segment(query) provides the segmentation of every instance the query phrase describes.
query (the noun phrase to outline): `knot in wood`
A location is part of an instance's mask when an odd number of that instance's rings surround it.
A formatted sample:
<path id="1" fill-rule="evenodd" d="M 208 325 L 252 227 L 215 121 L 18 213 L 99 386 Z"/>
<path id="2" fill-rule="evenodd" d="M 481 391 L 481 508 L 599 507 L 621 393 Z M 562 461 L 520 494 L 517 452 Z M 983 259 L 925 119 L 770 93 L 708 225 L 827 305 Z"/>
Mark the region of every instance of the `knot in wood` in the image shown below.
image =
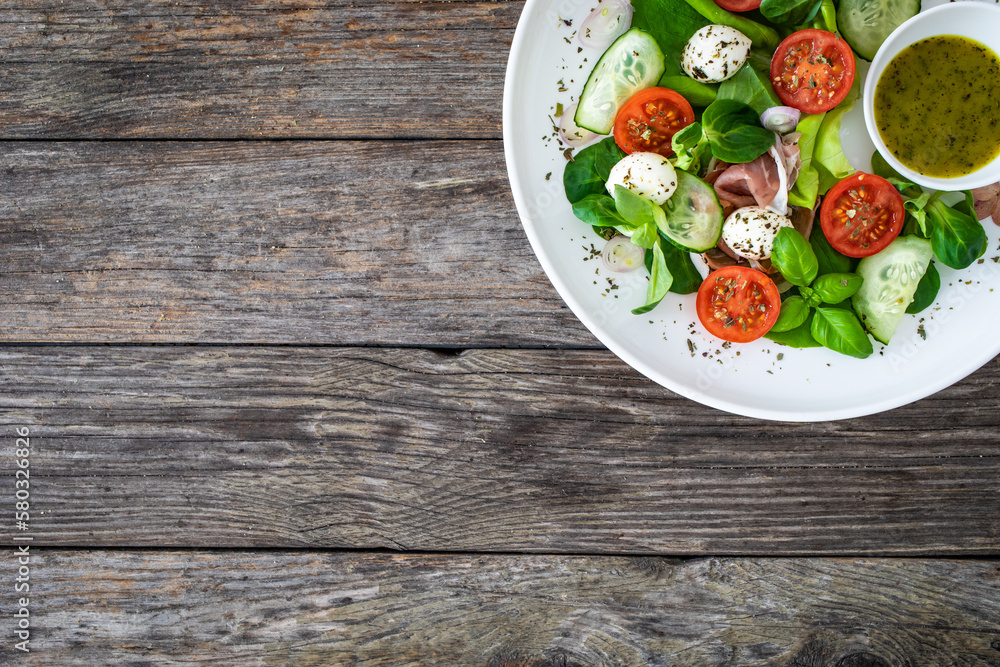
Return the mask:
<path id="1" fill-rule="evenodd" d="M 889 667 L 889 664 L 884 660 L 876 655 L 865 652 L 859 652 L 847 655 L 842 658 L 836 663 L 836 667 Z"/>

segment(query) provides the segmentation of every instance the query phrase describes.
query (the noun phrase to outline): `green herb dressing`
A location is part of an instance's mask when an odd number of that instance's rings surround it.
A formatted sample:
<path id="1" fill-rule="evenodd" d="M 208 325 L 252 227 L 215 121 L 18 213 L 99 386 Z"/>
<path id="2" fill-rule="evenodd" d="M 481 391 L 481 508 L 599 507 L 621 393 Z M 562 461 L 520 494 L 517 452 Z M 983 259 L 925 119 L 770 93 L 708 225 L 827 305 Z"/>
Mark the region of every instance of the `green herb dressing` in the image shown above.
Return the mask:
<path id="1" fill-rule="evenodd" d="M 955 178 L 974 172 L 1000 155 L 1000 60 L 994 52 L 979 42 L 955 35 L 942 35 L 921 40 L 900 51 L 884 70 L 876 85 L 874 103 L 875 120 L 880 136 L 888 149 L 903 164 L 922 175 L 938 178 Z"/>

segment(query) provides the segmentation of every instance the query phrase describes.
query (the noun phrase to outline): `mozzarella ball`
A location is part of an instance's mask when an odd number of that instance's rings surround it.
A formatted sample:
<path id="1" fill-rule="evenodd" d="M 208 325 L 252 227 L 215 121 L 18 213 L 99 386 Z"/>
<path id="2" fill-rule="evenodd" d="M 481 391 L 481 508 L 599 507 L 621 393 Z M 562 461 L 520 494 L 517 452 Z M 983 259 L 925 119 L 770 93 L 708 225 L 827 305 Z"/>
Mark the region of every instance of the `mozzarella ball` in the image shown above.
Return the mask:
<path id="1" fill-rule="evenodd" d="M 606 185 L 608 191 L 613 198 L 616 185 L 620 185 L 649 200 L 658 205 L 664 204 L 677 188 L 677 179 L 674 167 L 666 157 L 650 152 L 636 152 L 628 155 L 617 163 L 611 170 Z"/>
<path id="2" fill-rule="evenodd" d="M 738 209 L 728 216 L 723 225 L 722 239 L 734 253 L 747 259 L 758 260 L 766 259 L 770 256 L 775 238 L 779 230 L 784 227 L 792 227 L 791 221 L 786 217 L 761 207 L 752 206 Z"/>
<path id="3" fill-rule="evenodd" d="M 683 70 L 693 79 L 703 82 L 720 82 L 733 77 L 750 56 L 751 40 L 742 33 L 732 27 L 714 24 L 703 27 L 692 36 L 683 49 L 681 63 Z"/>

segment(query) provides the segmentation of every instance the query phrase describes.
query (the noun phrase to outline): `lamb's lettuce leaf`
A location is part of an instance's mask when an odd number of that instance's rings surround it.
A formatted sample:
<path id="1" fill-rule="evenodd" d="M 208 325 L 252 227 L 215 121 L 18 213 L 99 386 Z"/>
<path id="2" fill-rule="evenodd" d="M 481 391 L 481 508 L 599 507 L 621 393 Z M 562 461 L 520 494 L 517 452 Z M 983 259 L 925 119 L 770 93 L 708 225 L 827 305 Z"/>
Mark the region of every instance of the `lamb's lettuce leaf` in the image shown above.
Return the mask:
<path id="1" fill-rule="evenodd" d="M 741 163 L 750 162 L 769 150 L 774 144 L 774 133 L 762 127 L 759 116 L 749 105 L 730 99 L 717 99 L 703 113 L 702 124 L 705 135 L 708 138 L 712 154 L 718 159 L 731 163 Z"/>
<path id="2" fill-rule="evenodd" d="M 762 0 L 760 7 L 761 14 L 774 24 L 795 26 L 812 21 L 820 11 L 822 0 Z"/>
<path id="3" fill-rule="evenodd" d="M 988 241 L 985 231 L 974 213 L 973 197 L 970 191 L 964 191 L 965 199 L 949 207 L 939 198 L 932 198 L 927 205 L 928 218 L 931 228 L 930 238 L 935 257 L 944 264 L 955 269 L 965 269 L 984 254 Z"/>
<path id="4" fill-rule="evenodd" d="M 567 198 L 572 205 L 590 194 L 607 194 L 606 182 L 614 165 L 624 157 L 625 153 L 617 145 L 613 137 L 609 137 L 596 144 L 586 147 L 577 153 L 574 160 L 567 164 L 564 173 L 563 182 Z"/>
<path id="5" fill-rule="evenodd" d="M 646 302 L 643 306 L 633 309 L 632 314 L 642 314 L 656 307 L 668 292 L 674 279 L 667 265 L 665 255 L 663 251 L 664 247 L 663 240 L 658 238 L 652 247 L 652 262 L 649 270 L 650 274 Z"/>
<path id="6" fill-rule="evenodd" d="M 577 218 L 590 225 L 597 228 L 612 228 L 624 235 L 631 236 L 635 230 L 636 226 L 625 219 L 617 210 L 614 199 L 605 192 L 604 194 L 591 194 L 572 204 L 572 210 Z"/>
<path id="7" fill-rule="evenodd" d="M 749 61 L 738 70 L 734 76 L 719 85 L 718 99 L 732 99 L 746 104 L 759 114 L 770 108 L 782 105 L 775 93 L 768 74 L 757 69 Z"/>
<path id="8" fill-rule="evenodd" d="M 940 275 L 933 261 L 932 261 L 918 284 L 913 300 L 906 309 L 905 313 L 914 314 L 919 313 L 928 307 L 935 301 L 941 284 L 940 279 Z"/>

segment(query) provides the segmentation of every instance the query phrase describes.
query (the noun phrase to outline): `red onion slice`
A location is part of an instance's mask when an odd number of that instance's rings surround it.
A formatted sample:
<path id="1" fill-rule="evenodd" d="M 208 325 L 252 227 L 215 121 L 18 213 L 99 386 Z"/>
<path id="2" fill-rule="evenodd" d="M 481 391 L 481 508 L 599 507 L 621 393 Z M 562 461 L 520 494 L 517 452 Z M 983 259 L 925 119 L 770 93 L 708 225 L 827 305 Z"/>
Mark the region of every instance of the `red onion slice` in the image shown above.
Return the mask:
<path id="1" fill-rule="evenodd" d="M 599 4 L 586 18 L 579 28 L 578 39 L 583 46 L 595 49 L 603 52 L 616 39 L 628 30 L 632 21 L 633 10 L 632 6 L 628 0 L 600 0 Z"/>
<path id="2" fill-rule="evenodd" d="M 623 235 L 617 235 L 608 241 L 602 253 L 602 259 L 605 267 L 613 272 L 624 273 L 630 272 L 644 265 L 645 250 L 631 242 L 629 238 Z"/>
<path id="3" fill-rule="evenodd" d="M 560 117 L 559 134 L 560 140 L 565 144 L 572 147 L 578 147 L 588 143 L 599 135 L 576 125 L 574 119 L 577 107 L 575 103 L 564 109 L 562 116 Z"/>
<path id="4" fill-rule="evenodd" d="M 794 108 L 785 106 L 777 106 L 765 110 L 761 116 L 761 122 L 766 129 L 783 134 L 794 130 L 797 125 L 801 115 L 800 111 Z"/>

